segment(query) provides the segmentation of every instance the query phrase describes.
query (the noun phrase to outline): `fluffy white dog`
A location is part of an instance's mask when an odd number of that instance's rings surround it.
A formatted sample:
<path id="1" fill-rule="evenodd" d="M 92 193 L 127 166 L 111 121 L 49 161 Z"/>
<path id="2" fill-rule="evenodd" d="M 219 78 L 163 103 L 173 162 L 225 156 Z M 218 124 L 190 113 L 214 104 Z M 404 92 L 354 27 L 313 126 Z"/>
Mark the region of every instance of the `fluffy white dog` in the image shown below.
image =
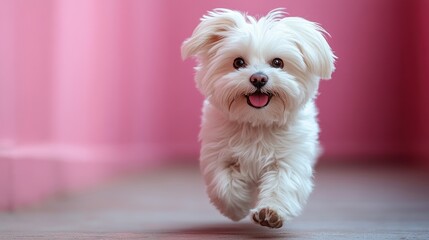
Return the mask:
<path id="1" fill-rule="evenodd" d="M 204 103 L 200 139 L 202 143 L 200 158 L 200 167 L 206 183 L 208 194 L 213 204 L 226 216 L 236 222 L 251 213 L 254 221 L 263 226 L 278 228 L 286 221 L 300 214 L 303 206 L 312 190 L 313 167 L 319 152 L 317 110 L 314 101 L 317 95 L 320 78 L 329 79 L 334 69 L 335 56 L 324 37 L 325 31 L 317 24 L 298 17 L 285 17 L 282 9 L 276 9 L 259 19 L 239 12 L 226 9 L 215 9 L 203 17 L 190 38 L 182 44 L 182 55 L 184 59 L 194 55 L 199 63 L 196 69 L 196 79 L 197 87 L 206 98 Z"/>

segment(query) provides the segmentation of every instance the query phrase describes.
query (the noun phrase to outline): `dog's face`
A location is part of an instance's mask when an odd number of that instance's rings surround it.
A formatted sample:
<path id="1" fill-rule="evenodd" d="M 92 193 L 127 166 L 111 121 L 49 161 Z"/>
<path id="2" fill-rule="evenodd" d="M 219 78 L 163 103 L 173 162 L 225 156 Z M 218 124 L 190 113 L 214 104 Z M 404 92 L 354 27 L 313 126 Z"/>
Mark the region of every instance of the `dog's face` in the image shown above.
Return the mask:
<path id="1" fill-rule="evenodd" d="M 335 57 L 323 36 L 324 30 L 316 24 L 300 18 L 292 17 L 283 17 L 281 10 L 275 10 L 258 20 L 238 12 L 224 9 L 217 9 L 203 17 L 191 37 L 182 44 L 182 57 L 196 56 L 199 62 L 196 78 L 197 86 L 205 97 L 216 107 L 228 115 L 231 120 L 242 122 L 248 122 L 255 125 L 285 124 L 289 116 L 302 107 L 316 95 L 320 78 L 329 79 L 334 69 L 334 63 Z"/>

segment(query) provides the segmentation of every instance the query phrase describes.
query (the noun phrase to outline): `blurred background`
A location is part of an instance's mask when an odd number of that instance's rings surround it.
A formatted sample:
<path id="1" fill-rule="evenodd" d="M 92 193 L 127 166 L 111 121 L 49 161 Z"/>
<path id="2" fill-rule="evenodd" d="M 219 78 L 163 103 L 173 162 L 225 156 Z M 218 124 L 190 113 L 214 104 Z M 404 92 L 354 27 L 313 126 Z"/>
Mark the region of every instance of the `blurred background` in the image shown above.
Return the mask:
<path id="1" fill-rule="evenodd" d="M 328 40 L 338 58 L 332 80 L 322 82 L 317 104 L 320 110 L 321 141 L 325 151 L 319 163 L 337 163 L 379 161 L 381 165 L 396 162 L 429 168 L 429 82 L 429 0 L 404 1 L 378 0 L 343 1 L 339 0 L 313 1 L 292 0 L 242 1 L 196 1 L 80 0 L 0 0 L 0 210 L 10 210 L 38 202 L 58 193 L 71 192 L 96 184 L 123 173 L 148 169 L 161 165 L 182 164 L 197 165 L 199 148 L 197 138 L 200 122 L 200 111 L 203 99 L 194 86 L 193 60 L 181 61 L 180 45 L 192 32 L 202 15 L 216 7 L 233 8 L 259 17 L 276 7 L 285 7 L 290 16 L 300 16 L 319 23 L 331 34 Z"/>

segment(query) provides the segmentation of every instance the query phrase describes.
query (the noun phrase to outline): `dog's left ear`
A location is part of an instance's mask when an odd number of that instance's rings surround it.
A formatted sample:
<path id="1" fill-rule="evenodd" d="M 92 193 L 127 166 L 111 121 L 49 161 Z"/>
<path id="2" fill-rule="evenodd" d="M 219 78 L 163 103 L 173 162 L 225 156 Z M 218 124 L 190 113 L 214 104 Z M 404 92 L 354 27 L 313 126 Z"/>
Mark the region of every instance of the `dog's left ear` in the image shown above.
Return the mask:
<path id="1" fill-rule="evenodd" d="M 245 24 L 245 16 L 240 12 L 231 10 L 218 8 L 208 12 L 201 20 L 200 24 L 195 29 L 191 37 L 184 41 L 181 48 L 182 58 L 183 60 L 191 56 L 203 57 L 209 53 L 210 49 L 228 35 L 228 32 L 232 31 L 239 28 L 239 26 Z"/>
<path id="2" fill-rule="evenodd" d="M 332 73 L 335 69 L 334 63 L 336 58 L 324 36 L 325 34 L 329 35 L 323 28 L 316 23 L 309 21 L 299 17 L 288 17 L 281 20 L 281 23 L 285 24 L 284 30 L 293 35 L 293 38 L 301 52 L 308 69 L 312 73 L 323 79 L 330 79 Z"/>

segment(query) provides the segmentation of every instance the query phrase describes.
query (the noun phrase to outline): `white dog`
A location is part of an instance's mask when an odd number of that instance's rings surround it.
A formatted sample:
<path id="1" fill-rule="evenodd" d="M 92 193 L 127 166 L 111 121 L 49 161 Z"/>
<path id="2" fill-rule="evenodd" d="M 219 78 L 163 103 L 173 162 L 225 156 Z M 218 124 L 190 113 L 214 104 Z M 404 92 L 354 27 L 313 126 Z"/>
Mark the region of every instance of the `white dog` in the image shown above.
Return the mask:
<path id="1" fill-rule="evenodd" d="M 199 64 L 196 68 L 196 79 L 197 87 L 205 97 L 200 138 L 202 145 L 200 157 L 200 167 L 206 183 L 208 194 L 213 204 L 226 216 L 236 222 L 251 213 L 254 221 L 263 226 L 278 228 L 286 221 L 299 214 L 312 190 L 313 167 L 319 152 L 318 138 L 319 128 L 317 121 L 317 111 L 314 101 L 317 95 L 320 78 L 329 79 L 334 69 L 335 56 L 324 37 L 325 31 L 317 24 L 298 17 L 284 17 L 283 9 L 275 9 L 266 16 L 258 19 L 239 12 L 225 9 L 215 9 L 203 17 L 190 38 L 184 42 L 181 49 L 183 59 L 195 55 Z"/>

